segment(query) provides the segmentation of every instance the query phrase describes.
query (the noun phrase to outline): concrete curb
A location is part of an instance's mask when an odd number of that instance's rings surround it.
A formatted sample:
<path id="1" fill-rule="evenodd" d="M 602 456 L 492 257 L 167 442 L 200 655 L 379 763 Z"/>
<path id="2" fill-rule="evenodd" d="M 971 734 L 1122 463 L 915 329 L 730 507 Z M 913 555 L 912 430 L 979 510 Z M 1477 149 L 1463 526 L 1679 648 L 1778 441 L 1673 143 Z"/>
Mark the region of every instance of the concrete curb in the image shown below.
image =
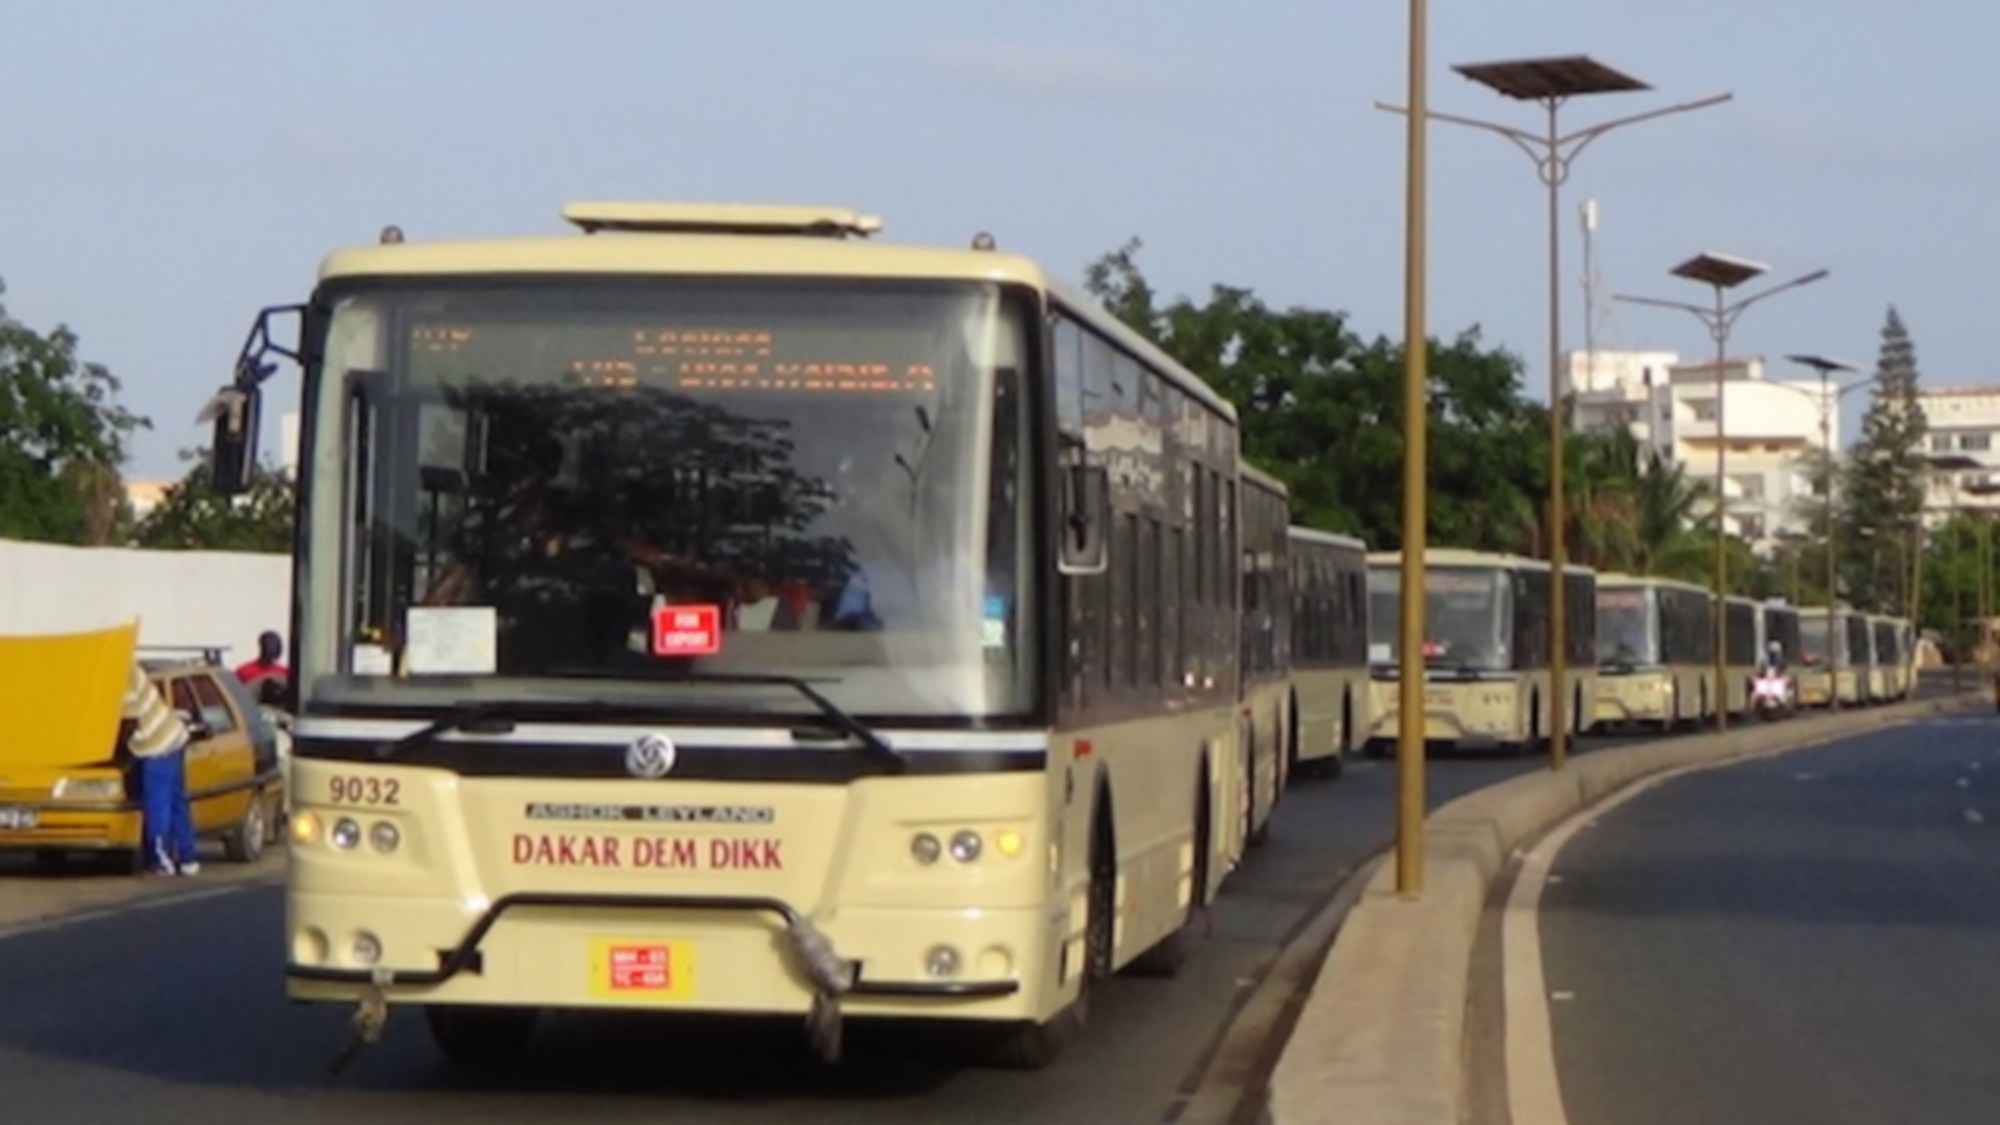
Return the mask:
<path id="1" fill-rule="evenodd" d="M 1431 814 L 1425 825 L 1425 890 L 1415 902 L 1396 895 L 1394 860 L 1382 864 L 1343 925 L 1270 1080 L 1270 1120 L 1281 1125 L 1364 1121 L 1374 1125 L 1461 1125 L 1464 1031 L 1473 944 L 1489 889 L 1515 847 L 1636 781 L 1681 767 L 1761 756 L 1990 703 L 1986 691 L 1771 724 L 1747 722 L 1722 735 L 1665 740 L 1576 757 L 1562 773 L 1525 774 L 1450 802 Z"/>

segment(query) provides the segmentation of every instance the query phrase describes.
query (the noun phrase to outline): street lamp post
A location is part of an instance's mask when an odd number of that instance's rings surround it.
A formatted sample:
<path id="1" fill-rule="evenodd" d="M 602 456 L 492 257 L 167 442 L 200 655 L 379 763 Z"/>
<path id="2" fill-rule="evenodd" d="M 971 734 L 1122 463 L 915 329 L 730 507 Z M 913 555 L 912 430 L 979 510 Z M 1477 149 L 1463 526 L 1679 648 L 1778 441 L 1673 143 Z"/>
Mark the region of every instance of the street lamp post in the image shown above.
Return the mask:
<path id="1" fill-rule="evenodd" d="M 1727 576 L 1726 553 L 1726 397 L 1725 374 L 1727 341 L 1733 325 L 1745 310 L 1770 296 L 1823 279 L 1830 271 L 1821 269 L 1728 304 L 1724 296 L 1730 290 L 1769 271 L 1767 266 L 1741 258 L 1706 251 L 1674 267 L 1671 274 L 1711 286 L 1714 295 L 1713 308 L 1688 303 L 1614 294 L 1615 300 L 1683 310 L 1703 321 L 1716 345 L 1715 385 L 1716 389 L 1715 430 L 1716 435 L 1714 588 L 1713 621 L 1713 680 L 1718 696 L 1716 703 L 1717 731 L 1727 730 L 1726 618 Z"/>
<path id="2" fill-rule="evenodd" d="M 1564 135 L 1560 130 L 1560 109 L 1571 97 L 1650 90 L 1650 85 L 1586 56 L 1554 56 L 1453 66 L 1460 75 L 1511 99 L 1541 104 L 1546 116 L 1546 132 L 1539 134 L 1495 122 L 1429 111 L 1415 105 L 1400 107 L 1377 102 L 1379 109 L 1472 127 L 1495 133 L 1514 143 L 1533 160 L 1547 196 L 1548 331 L 1550 415 L 1548 550 L 1552 580 L 1550 635 L 1553 690 L 1548 713 L 1551 721 L 1550 769 L 1561 770 L 1566 762 L 1569 722 L 1566 525 L 1564 383 L 1562 368 L 1560 317 L 1560 192 L 1575 158 L 1593 141 L 1618 127 L 1718 104 L 1734 96 L 1725 93 L 1604 122 Z"/>
<path id="3" fill-rule="evenodd" d="M 1398 773 L 1396 870 L 1398 895 L 1407 899 L 1420 895 L 1423 885 L 1423 823 L 1425 815 L 1424 668 L 1427 447 L 1426 223 L 1427 217 L 1427 0 L 1408 0 L 1407 95 L 1411 109 L 1406 132 L 1405 314 L 1404 449 L 1400 586 L 1397 769 Z"/>
<path id="4" fill-rule="evenodd" d="M 1820 421 L 1824 464 L 1823 495 L 1823 515 L 1826 539 L 1826 579 L 1828 595 L 1829 711 L 1838 711 L 1838 645 L 1835 638 L 1841 636 L 1838 609 L 1837 556 L 1833 490 L 1835 471 L 1832 419 L 1838 399 L 1857 387 L 1870 385 L 1866 382 L 1841 387 L 1836 395 L 1829 382 L 1833 372 L 1854 372 L 1858 368 L 1820 355 L 1796 354 L 1787 356 L 1789 360 L 1814 368 L 1818 374 L 1820 386 Z"/>

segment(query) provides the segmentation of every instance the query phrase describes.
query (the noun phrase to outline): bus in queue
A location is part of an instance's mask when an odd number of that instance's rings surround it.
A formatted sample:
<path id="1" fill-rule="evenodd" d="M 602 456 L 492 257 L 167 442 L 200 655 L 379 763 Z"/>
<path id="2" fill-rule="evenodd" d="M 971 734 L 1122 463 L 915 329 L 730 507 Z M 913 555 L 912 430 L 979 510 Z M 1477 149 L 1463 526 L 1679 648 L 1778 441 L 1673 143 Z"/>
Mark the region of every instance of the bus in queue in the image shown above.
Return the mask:
<path id="1" fill-rule="evenodd" d="M 1550 627 L 1553 582 L 1549 562 L 1512 555 L 1455 549 L 1427 550 L 1425 558 L 1425 745 L 1527 753 L 1544 748 L 1553 730 L 1549 701 L 1557 690 L 1566 693 L 1571 733 L 1584 733 L 1593 723 L 1585 706 L 1595 697 L 1595 571 L 1578 567 L 1566 567 L 1568 683 L 1555 685 L 1551 670 Z M 1368 556 L 1371 691 L 1365 752 L 1375 757 L 1388 753 L 1399 737 L 1401 554 L 1379 551 Z"/>
<path id="2" fill-rule="evenodd" d="M 1866 625 L 1861 615 L 1844 608 L 1830 614 L 1838 623 L 1837 627 L 1829 628 L 1829 610 L 1825 607 L 1803 607 L 1801 613 L 1800 699 L 1803 706 L 1828 707 L 1835 699 L 1841 707 L 1856 706 L 1862 698 L 1860 690 L 1866 679 L 1866 668 L 1857 669 L 1856 658 L 1865 658 L 1866 651 L 1861 642 L 1866 636 Z"/>
<path id="3" fill-rule="evenodd" d="M 1614 727 L 1640 726 L 1666 731 L 1707 721 L 1713 645 L 1710 590 L 1669 578 L 1603 573 L 1597 579 L 1594 717 L 1598 725 Z"/>
<path id="4" fill-rule="evenodd" d="M 1292 743 L 1300 772 L 1336 777 L 1365 729 L 1369 694 L 1368 643 L 1367 547 L 1361 540 L 1294 525 L 1289 529 L 1293 634 L 1292 656 L 1296 727 Z"/>
<path id="5" fill-rule="evenodd" d="M 1868 625 L 1868 638 L 1872 660 L 1868 669 L 1868 695 L 1878 703 L 1895 703 L 1910 696 L 1910 657 L 1902 649 L 1902 621 L 1884 613 L 1871 613 L 1863 617 Z"/>
<path id="6" fill-rule="evenodd" d="M 1240 738 L 1245 763 L 1243 817 L 1248 845 L 1261 846 L 1268 837 L 1270 822 L 1283 795 L 1295 755 L 1293 739 L 1296 732 L 1295 701 L 1291 675 L 1293 629 L 1288 530 L 1290 522 L 1289 495 L 1283 483 L 1247 463 L 1239 462 L 1242 606 L 1241 617 L 1242 647 L 1241 675 L 1244 727 Z"/>
<path id="7" fill-rule="evenodd" d="M 816 1051 L 837 1058 L 844 1018 L 969 1024 L 1007 1066 L 1045 1066 L 1084 1025 L 1092 983 L 1123 969 L 1170 976 L 1185 956 L 1184 936 L 1240 857 L 1238 425 L 1230 403 L 1082 294 L 980 235 L 968 248 L 885 245 L 876 219 L 836 208 L 613 203 L 570 205 L 571 234 L 460 243 L 384 236 L 325 258 L 308 301 L 259 315 L 230 381 L 206 406 L 217 491 L 246 487 L 264 379 L 290 360 L 303 374 L 294 606 L 295 804 L 283 949 L 291 998 L 353 1006 L 356 1042 L 372 1042 L 391 1012 L 418 1008 L 447 1058 L 484 1067 L 521 1054 L 545 1012 L 574 1009 L 801 1016 Z"/>
<path id="8" fill-rule="evenodd" d="M 1726 689 L 1722 702 L 1732 717 L 1747 713 L 1750 707 L 1754 680 L 1763 660 L 1760 633 L 1760 605 L 1755 599 L 1740 595 L 1730 595 L 1724 599 L 1724 624 Z"/>

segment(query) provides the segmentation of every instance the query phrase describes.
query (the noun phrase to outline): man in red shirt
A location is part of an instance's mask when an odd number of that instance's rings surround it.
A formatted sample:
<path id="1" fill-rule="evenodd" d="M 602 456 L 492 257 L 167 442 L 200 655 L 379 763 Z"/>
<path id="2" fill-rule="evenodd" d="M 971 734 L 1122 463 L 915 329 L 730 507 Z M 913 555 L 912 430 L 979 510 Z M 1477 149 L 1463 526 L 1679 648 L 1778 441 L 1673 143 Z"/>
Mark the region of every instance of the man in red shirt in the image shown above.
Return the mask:
<path id="1" fill-rule="evenodd" d="M 258 657 L 239 666 L 235 671 L 236 677 L 248 686 L 257 687 L 260 681 L 274 677 L 281 681 L 289 681 L 289 668 L 279 661 L 283 653 L 283 641 L 277 632 L 268 630 L 260 634 L 258 641 Z"/>

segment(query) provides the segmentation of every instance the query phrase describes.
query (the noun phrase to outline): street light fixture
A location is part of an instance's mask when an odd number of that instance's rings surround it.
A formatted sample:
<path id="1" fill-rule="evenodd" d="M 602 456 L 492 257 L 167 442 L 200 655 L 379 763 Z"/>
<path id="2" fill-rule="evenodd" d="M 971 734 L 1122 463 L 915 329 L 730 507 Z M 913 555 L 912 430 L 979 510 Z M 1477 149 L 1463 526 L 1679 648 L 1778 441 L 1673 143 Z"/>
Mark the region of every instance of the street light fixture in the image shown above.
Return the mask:
<path id="1" fill-rule="evenodd" d="M 1399 615 L 1399 693 L 1396 874 L 1398 895 L 1406 899 L 1420 896 L 1423 885 L 1423 826 L 1425 815 L 1424 669 L 1426 523 L 1428 378 L 1426 321 L 1427 121 L 1427 0 L 1408 0 L 1407 97 L 1412 108 L 1406 128 L 1404 453 Z"/>
<path id="2" fill-rule="evenodd" d="M 1843 387 L 1835 395 L 1829 382 L 1833 372 L 1853 372 L 1860 369 L 1842 362 L 1813 354 L 1793 354 L 1786 357 L 1790 361 L 1814 368 L 1819 375 L 1823 468 L 1823 517 L 1825 525 L 1829 672 L 1829 711 L 1838 711 L 1838 645 L 1835 639 L 1841 636 L 1838 609 L 1837 558 L 1833 490 L 1835 467 L 1832 433 L 1832 414 L 1838 398 L 1858 387 L 1870 385 L 1867 381 Z"/>
<path id="3" fill-rule="evenodd" d="M 1510 140 L 1531 158 L 1547 191 L 1548 229 L 1548 333 L 1550 414 L 1550 481 L 1548 554 L 1552 579 L 1550 635 L 1552 676 L 1550 769 L 1561 770 L 1566 762 L 1569 724 L 1567 678 L 1568 634 L 1566 592 L 1565 399 L 1560 330 L 1560 192 L 1575 158 L 1593 141 L 1618 127 L 1718 104 L 1734 96 L 1725 93 L 1607 121 L 1564 135 L 1559 128 L 1559 110 L 1572 97 L 1651 90 L 1649 84 L 1586 56 L 1551 56 L 1453 66 L 1457 73 L 1510 99 L 1541 104 L 1546 114 L 1546 132 L 1539 134 L 1492 121 L 1377 103 L 1377 108 L 1482 129 Z"/>
<path id="4" fill-rule="evenodd" d="M 1728 713 L 1726 661 L 1726 448 L 1726 353 L 1728 337 L 1736 320 L 1751 306 L 1776 294 L 1821 280 L 1831 272 L 1823 268 L 1729 304 L 1725 301 L 1726 292 L 1769 271 L 1767 266 L 1744 258 L 1706 251 L 1673 267 L 1671 274 L 1711 286 L 1714 294 L 1713 306 L 1615 294 L 1614 300 L 1687 311 L 1705 323 L 1716 345 L 1715 376 L 1716 397 L 1715 418 L 1716 452 L 1715 489 L 1715 526 L 1713 631 L 1714 635 L 1713 676 L 1718 695 L 1716 715 L 1717 731 L 1726 731 Z"/>

